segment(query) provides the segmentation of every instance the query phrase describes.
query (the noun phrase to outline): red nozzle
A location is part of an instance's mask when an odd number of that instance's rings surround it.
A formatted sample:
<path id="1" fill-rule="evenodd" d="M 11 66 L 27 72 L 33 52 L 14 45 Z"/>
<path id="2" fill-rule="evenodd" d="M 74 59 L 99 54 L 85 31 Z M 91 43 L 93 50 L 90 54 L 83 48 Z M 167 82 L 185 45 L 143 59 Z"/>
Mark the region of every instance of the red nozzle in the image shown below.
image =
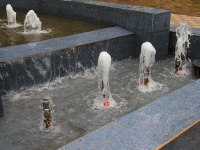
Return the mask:
<path id="1" fill-rule="evenodd" d="M 104 106 L 110 106 L 110 102 L 107 100 L 104 101 Z"/>

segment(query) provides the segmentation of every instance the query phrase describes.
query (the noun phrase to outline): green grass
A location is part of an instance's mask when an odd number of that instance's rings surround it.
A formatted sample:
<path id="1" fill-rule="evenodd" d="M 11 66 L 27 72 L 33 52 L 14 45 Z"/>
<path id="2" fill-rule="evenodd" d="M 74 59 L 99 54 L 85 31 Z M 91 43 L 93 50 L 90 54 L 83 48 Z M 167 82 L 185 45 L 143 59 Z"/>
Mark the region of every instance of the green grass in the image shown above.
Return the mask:
<path id="1" fill-rule="evenodd" d="M 172 6 L 175 8 L 186 8 L 184 6 L 176 5 Z"/>
<path id="2" fill-rule="evenodd" d="M 152 2 L 149 4 L 151 7 L 155 7 L 159 5 L 154 2 Z"/>
<path id="3" fill-rule="evenodd" d="M 200 10 L 200 4 L 196 4 L 195 7 L 196 8 Z"/>

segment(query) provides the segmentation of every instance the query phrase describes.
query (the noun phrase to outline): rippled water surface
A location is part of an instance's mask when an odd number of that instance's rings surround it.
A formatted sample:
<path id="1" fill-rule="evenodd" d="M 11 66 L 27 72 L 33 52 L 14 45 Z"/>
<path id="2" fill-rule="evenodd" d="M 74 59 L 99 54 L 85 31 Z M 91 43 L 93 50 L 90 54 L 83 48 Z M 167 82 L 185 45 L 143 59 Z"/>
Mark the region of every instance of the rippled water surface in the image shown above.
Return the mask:
<path id="1" fill-rule="evenodd" d="M 5 116 L 0 119 L 0 141 L 5 144 L 1 144 L 1 150 L 16 149 L 20 150 L 29 149 L 56 149 L 60 147 L 113 121 L 137 109 L 146 105 L 151 102 L 156 100 L 169 93 L 182 87 L 187 84 L 188 84 L 196 80 L 191 76 L 180 76 L 174 75 L 174 58 L 170 58 L 165 60 L 154 63 L 152 70 L 152 79 L 156 82 L 163 84 L 161 88 L 155 91 L 149 92 L 142 92 L 138 90 L 139 66 L 138 60 L 133 60 L 121 61 L 113 63 L 110 69 L 109 82 L 112 95 L 117 104 L 115 107 L 100 108 L 96 107 L 98 79 L 97 74 L 97 70 L 94 68 L 90 70 L 86 69 L 84 75 L 83 73 L 72 76 L 59 78 L 53 82 L 41 85 L 37 85 L 31 88 L 21 92 L 11 92 L 3 97 L 4 111 Z M 42 101 L 44 97 L 50 97 L 53 103 L 53 110 L 52 117 L 53 121 L 51 130 L 46 130 L 44 126 L 43 118 Z"/>
<path id="2" fill-rule="evenodd" d="M 0 6 L 0 47 L 4 47 L 9 46 L 22 44 L 32 42 L 43 40 L 60 37 L 71 35 L 79 33 L 86 32 L 90 31 L 104 28 L 109 27 L 109 25 L 97 22 L 90 21 L 86 20 L 82 20 L 70 18 L 59 16 L 40 13 L 36 12 L 37 15 L 40 19 L 42 23 L 42 30 L 40 34 L 25 34 L 23 25 L 24 23 L 25 17 L 28 11 L 24 11 L 18 10 L 13 7 L 14 10 L 17 14 L 17 23 L 21 25 L 17 28 L 13 28 L 7 27 L 7 25 L 6 8 Z"/>

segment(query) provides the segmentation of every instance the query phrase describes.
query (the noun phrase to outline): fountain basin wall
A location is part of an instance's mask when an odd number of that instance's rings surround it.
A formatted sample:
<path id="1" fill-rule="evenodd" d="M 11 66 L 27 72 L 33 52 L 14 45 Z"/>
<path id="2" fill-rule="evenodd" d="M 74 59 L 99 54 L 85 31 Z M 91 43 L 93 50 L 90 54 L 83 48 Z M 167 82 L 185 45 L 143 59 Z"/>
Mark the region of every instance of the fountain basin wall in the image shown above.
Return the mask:
<path id="1" fill-rule="evenodd" d="M 23 9 L 34 9 L 45 12 L 74 17 L 106 22 L 115 24 L 129 30 L 129 31 L 116 27 L 60 38 L 10 47 L 0 49 L 1 63 L 0 67 L 1 71 L 1 90 L 17 90 L 37 84 L 49 81 L 59 77 L 80 72 L 85 68 L 89 68 L 96 65 L 98 56 L 101 51 L 105 50 L 109 52 L 114 60 L 120 60 L 129 58 L 130 56 L 139 57 L 141 43 L 145 41 L 150 41 L 155 47 L 157 51 L 157 58 L 162 59 L 167 57 L 168 51 L 169 19 L 170 11 L 158 10 L 146 8 L 89 1 L 30 1 L 10 1 L 0 0 L 1 6 L 5 6 L 8 2 L 14 6 Z M 188 94 L 184 88 L 142 108 L 135 111 L 121 119 L 110 124 L 70 144 L 62 149 L 66 149 L 79 146 L 86 145 L 92 146 L 100 143 L 99 147 L 105 149 L 112 148 L 115 140 L 117 144 L 115 148 L 119 149 L 123 146 L 128 146 L 125 148 L 137 148 L 139 142 L 139 146 L 151 149 L 166 141 L 170 137 L 179 132 L 181 129 L 186 127 L 199 118 L 198 104 L 194 105 L 199 100 L 198 96 L 199 81 L 185 88 L 190 89 L 198 85 L 198 88 L 193 88 L 193 93 L 195 97 L 190 97 L 193 101 L 186 100 L 192 92 Z M 163 135 L 163 130 L 167 133 Z M 181 94 L 183 97 L 179 98 Z M 172 116 L 168 114 L 173 113 Z M 124 142 L 118 142 L 122 140 Z"/>
<path id="2" fill-rule="evenodd" d="M 0 89 L 8 91 L 9 90 L 19 90 L 24 88 L 29 87 L 35 84 L 40 84 L 55 79 L 56 77 L 60 77 L 68 75 L 75 74 L 84 70 L 91 67 L 96 66 L 99 54 L 102 51 L 106 51 L 111 54 L 113 61 L 118 60 L 127 59 L 134 55 L 134 51 L 136 35 L 131 32 L 123 29 L 119 27 L 112 27 L 110 28 L 102 29 L 94 31 L 58 38 L 37 42 L 15 46 L 7 47 L 0 49 Z"/>
<path id="3" fill-rule="evenodd" d="M 191 59 L 192 60 L 196 59 L 200 59 L 200 49 L 199 51 L 200 43 L 200 30 L 197 28 L 191 28 L 191 30 L 192 36 L 189 36 L 190 45 L 188 49 L 188 53 L 187 57 Z M 176 28 L 179 27 L 175 25 L 171 25 L 170 29 L 169 38 L 169 54 L 174 55 L 175 53 L 175 48 L 177 39 L 176 34 Z"/>
<path id="4" fill-rule="evenodd" d="M 9 2 L 14 8 L 18 8 L 26 10 L 33 9 L 36 11 L 40 11 L 46 13 L 51 13 L 59 15 L 82 19 L 86 19 L 103 22 L 116 25 L 133 32 L 136 33 L 137 37 L 135 48 L 134 56 L 138 57 L 140 53 L 140 47 L 142 43 L 148 41 L 153 44 L 157 51 L 156 59 L 162 59 L 167 58 L 168 54 L 168 40 L 170 24 L 170 11 L 166 10 L 156 9 L 137 6 L 123 5 L 111 3 L 99 2 L 87 0 L 54 1 L 46 0 L 36 0 L 38 1 L 32 0 L 21 1 L 11 0 L 3 0 L 0 2 L 0 6 L 4 6 Z"/>
<path id="5" fill-rule="evenodd" d="M 84 66 L 89 68 L 96 63 L 90 59 L 97 59 L 97 55 L 106 48 L 114 60 L 126 59 L 132 56 L 134 57 L 138 57 L 140 53 L 140 47 L 143 42 L 148 41 L 153 44 L 157 51 L 156 59 L 162 59 L 167 58 L 168 52 L 168 39 L 170 23 L 170 11 L 150 8 L 131 6 L 85 0 L 78 1 L 78 0 L 63 1 L 37 0 L 0 0 L 0 6 L 4 7 L 9 3 L 15 8 L 26 10 L 32 9 L 37 11 L 65 16 L 82 19 L 86 19 L 103 22 L 119 26 L 135 33 L 134 38 L 132 36 L 121 38 L 115 41 L 108 39 L 100 38 L 93 47 L 95 50 L 95 57 L 91 58 L 91 53 L 90 46 L 88 46 L 89 40 L 88 42 L 84 34 L 80 35 L 86 43 L 79 41 L 81 43 L 76 43 L 77 39 L 75 37 L 67 46 L 62 43 L 72 37 L 65 37 L 68 39 L 57 39 L 39 42 L 35 46 L 35 42 L 28 45 L 22 45 L 5 48 L 0 49 L 1 57 L 2 55 L 1 63 L 0 90 L 6 91 L 11 90 L 17 90 L 32 86 L 33 85 L 53 80 L 57 76 L 63 76 L 68 74 L 77 72 L 77 62 L 80 61 Z M 64 61 L 60 61 L 63 56 L 69 57 Z M 77 48 L 77 44 L 81 44 L 86 46 Z M 83 57 L 77 57 L 76 53 L 81 53 Z M 69 50 L 65 55 L 59 53 L 66 53 L 65 50 Z M 49 71 L 42 71 L 42 68 Z M 104 46 L 99 46 L 102 42 Z M 63 67 L 63 64 L 69 67 Z M 108 43 L 110 43 L 110 47 L 108 47 Z M 75 46 L 77 50 L 73 50 Z M 48 46 L 45 49 L 44 45 Z M 58 43 L 51 43 L 56 41 Z M 59 47 L 55 47 L 56 44 Z M 42 66 L 37 64 L 43 64 Z"/>

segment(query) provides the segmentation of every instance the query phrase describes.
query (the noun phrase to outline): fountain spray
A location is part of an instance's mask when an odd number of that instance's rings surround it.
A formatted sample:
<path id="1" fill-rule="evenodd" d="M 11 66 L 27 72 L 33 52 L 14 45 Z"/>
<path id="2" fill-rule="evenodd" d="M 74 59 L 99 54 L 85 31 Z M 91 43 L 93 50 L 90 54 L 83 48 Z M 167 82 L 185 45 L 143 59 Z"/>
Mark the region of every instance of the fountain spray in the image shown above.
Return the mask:
<path id="1" fill-rule="evenodd" d="M 190 29 L 187 23 L 186 22 L 182 22 L 181 21 L 180 26 L 177 27 L 176 30 L 177 41 L 175 51 L 175 72 L 176 74 L 180 71 L 182 70 L 182 57 L 184 57 L 185 61 L 185 65 L 186 63 L 186 59 L 187 55 L 190 42 L 189 41 L 188 36 L 191 35 Z"/>
<path id="2" fill-rule="evenodd" d="M 139 81 L 138 85 L 139 85 L 147 86 L 148 88 L 148 84 L 151 79 L 151 68 L 153 64 L 155 61 L 155 57 L 156 51 L 152 44 L 150 42 L 146 42 L 142 44 L 141 49 L 140 57 L 139 68 Z"/>
<path id="3" fill-rule="evenodd" d="M 41 31 L 41 28 L 42 24 L 40 20 L 37 16 L 35 12 L 32 10 L 30 10 L 26 15 L 24 22 L 24 32 L 26 32 L 26 30 L 29 26 L 31 28 L 31 32 L 33 32 L 33 33 Z"/>
<path id="4" fill-rule="evenodd" d="M 110 101 L 108 100 L 112 99 L 112 96 L 110 91 L 109 82 L 109 69 L 111 65 L 111 56 L 106 52 L 104 51 L 100 53 L 98 60 L 98 99 L 100 103 L 101 106 L 103 104 L 105 106 L 110 106 Z"/>
<path id="5" fill-rule="evenodd" d="M 15 26 L 17 24 L 16 19 L 16 12 L 15 12 L 10 4 L 7 4 L 6 7 L 7 17 L 8 25 L 11 26 Z"/>

